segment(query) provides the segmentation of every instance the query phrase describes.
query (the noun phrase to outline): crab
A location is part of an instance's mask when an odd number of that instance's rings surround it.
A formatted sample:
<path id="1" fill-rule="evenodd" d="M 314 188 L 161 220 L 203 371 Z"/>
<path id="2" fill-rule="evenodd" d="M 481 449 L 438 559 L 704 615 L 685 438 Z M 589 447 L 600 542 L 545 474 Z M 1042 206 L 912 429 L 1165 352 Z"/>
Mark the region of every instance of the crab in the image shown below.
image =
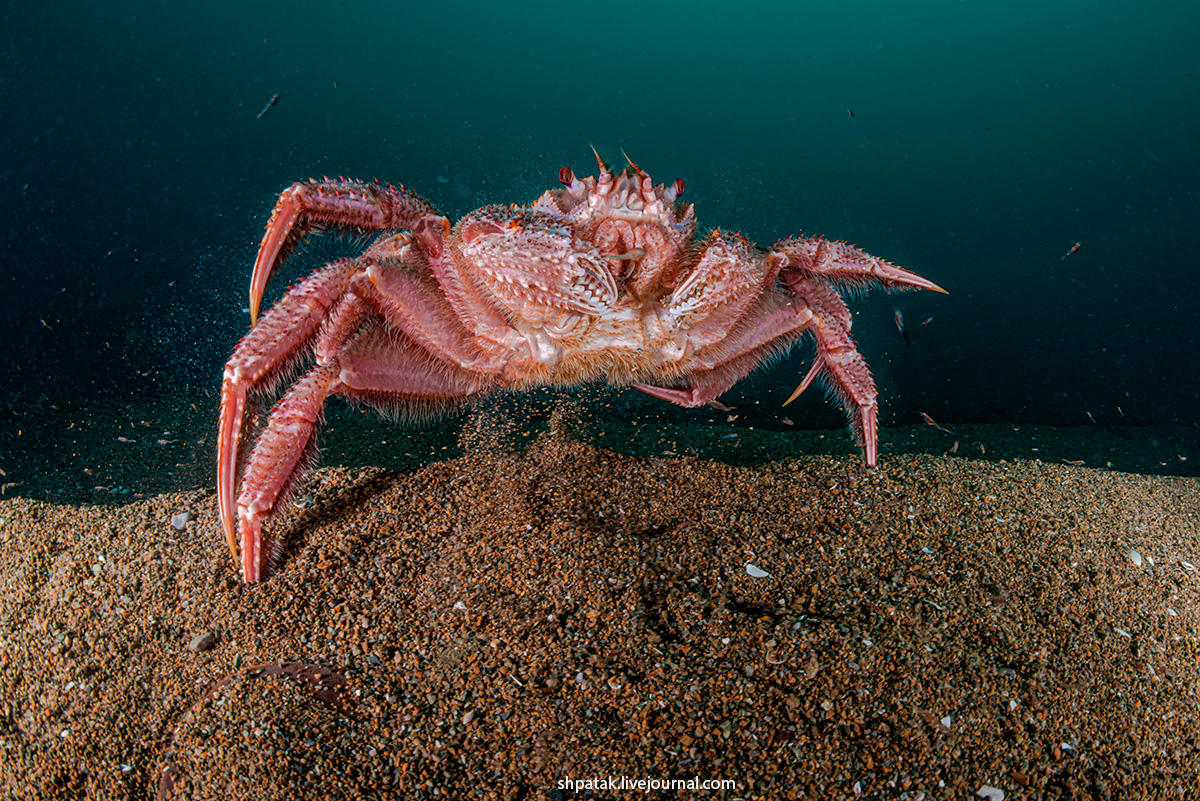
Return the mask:
<path id="1" fill-rule="evenodd" d="M 738 233 L 717 229 L 698 238 L 693 205 L 679 200 L 685 183 L 657 184 L 626 156 L 627 167 L 613 171 L 597 153 L 598 173 L 582 179 L 563 166 L 560 183 L 529 205 L 490 205 L 471 212 L 453 225 L 427 201 L 406 188 L 345 179 L 299 182 L 282 191 L 266 228 L 251 275 L 249 309 L 252 326 L 223 369 L 218 440 L 218 498 L 225 539 L 247 583 L 266 578 L 279 557 L 280 543 L 262 530 L 315 459 L 316 434 L 327 398 L 336 394 L 415 420 L 491 391 L 608 381 L 687 408 L 710 404 L 764 362 L 788 351 L 808 332 L 816 341 L 816 357 L 786 406 L 819 377 L 845 407 L 868 466 L 877 463 L 877 393 L 870 371 L 850 335 L 852 316 L 838 290 L 876 285 L 944 291 L 934 283 L 844 242 L 815 237 L 788 237 L 763 250 Z M 359 257 L 337 260 L 313 272 L 258 319 L 263 293 L 273 272 L 305 234 L 325 227 L 379 233 Z M 299 373 L 276 403 L 247 458 L 246 430 L 257 398 L 271 395 Z"/>

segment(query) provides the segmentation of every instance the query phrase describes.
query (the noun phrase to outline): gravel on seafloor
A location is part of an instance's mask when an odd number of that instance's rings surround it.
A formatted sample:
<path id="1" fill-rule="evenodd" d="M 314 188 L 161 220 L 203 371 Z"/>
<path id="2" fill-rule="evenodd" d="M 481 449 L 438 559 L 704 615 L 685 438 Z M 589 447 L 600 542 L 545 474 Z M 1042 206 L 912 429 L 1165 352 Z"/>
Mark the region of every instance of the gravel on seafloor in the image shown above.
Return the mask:
<path id="1" fill-rule="evenodd" d="M 241 585 L 221 534 L 212 491 L 162 495 L 117 508 L 62 506 L 19 498 L 0 502 L 0 786 L 4 798 L 644 798 L 665 794 L 621 789 L 562 790 L 559 781 L 732 780 L 732 787 L 694 794 L 719 798 L 1082 799 L 1200 797 L 1197 619 L 1200 578 L 1200 482 L 1026 461 L 992 463 L 892 454 L 873 470 L 854 457 L 814 457 L 740 469 L 692 458 L 634 459 L 546 434 L 521 453 L 473 448 L 465 456 L 400 475 L 377 469 L 316 471 L 303 490 L 307 498 L 267 525 L 284 541 L 278 573 L 259 587 Z"/>

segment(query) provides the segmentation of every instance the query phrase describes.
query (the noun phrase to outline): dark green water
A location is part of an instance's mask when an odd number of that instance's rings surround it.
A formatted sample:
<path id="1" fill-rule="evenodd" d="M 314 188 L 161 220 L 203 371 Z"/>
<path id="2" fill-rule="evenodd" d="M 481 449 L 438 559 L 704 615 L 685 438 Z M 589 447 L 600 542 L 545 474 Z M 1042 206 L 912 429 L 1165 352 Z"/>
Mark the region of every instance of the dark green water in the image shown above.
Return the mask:
<path id="1" fill-rule="evenodd" d="M 46 3 L 0 11 L 0 358 L 0 399 L 11 444 L 23 415 L 47 415 L 69 404 L 214 400 L 221 366 L 247 325 L 245 292 L 254 251 L 277 191 L 296 179 L 328 173 L 406 183 L 454 217 L 488 202 L 528 202 L 556 182 L 559 166 L 592 172 L 591 143 L 612 161 L 624 150 L 659 180 L 684 177 L 702 227 L 739 228 L 763 245 L 799 231 L 849 240 L 936 281 L 952 294 L 867 295 L 854 301 L 856 338 L 878 378 L 884 425 L 918 423 L 921 410 L 946 423 L 1172 425 L 1194 450 L 1200 382 L 1197 336 L 1200 176 L 1198 65 L 1200 10 L 1194 3 L 1071 2 L 454 4 L 432 3 Z M 727 403 L 778 407 L 807 365 L 809 347 L 733 390 Z M 354 243 L 315 244 L 289 265 L 271 294 Z M 805 398 L 792 417 L 839 424 L 820 397 Z M 905 343 L 892 322 L 895 308 L 911 322 L 933 318 Z M 629 400 L 629 421 L 658 402 Z"/>

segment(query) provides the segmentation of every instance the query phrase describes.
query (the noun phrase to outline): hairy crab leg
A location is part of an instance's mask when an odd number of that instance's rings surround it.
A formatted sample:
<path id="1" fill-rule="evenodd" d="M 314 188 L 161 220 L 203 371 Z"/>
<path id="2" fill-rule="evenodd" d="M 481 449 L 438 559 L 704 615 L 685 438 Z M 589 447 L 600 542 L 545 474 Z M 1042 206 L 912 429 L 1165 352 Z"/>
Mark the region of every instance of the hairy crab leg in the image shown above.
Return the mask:
<path id="1" fill-rule="evenodd" d="M 365 259 L 370 265 L 352 284 L 354 292 L 369 302 L 388 323 L 414 340 L 435 355 L 468 370 L 490 372 L 500 369 L 503 360 L 499 357 L 487 358 L 475 343 L 475 338 L 458 316 L 446 294 L 432 277 L 404 264 Z"/>
<path id="2" fill-rule="evenodd" d="M 851 426 L 864 449 L 867 465 L 874 466 L 877 461 L 877 392 L 873 378 L 867 365 L 850 336 L 852 317 L 840 295 L 823 279 L 807 278 L 795 273 L 785 273 L 784 279 L 796 294 L 808 305 L 813 314 L 811 327 L 816 337 L 818 351 L 816 359 L 800 385 L 784 404 L 789 403 L 807 388 L 818 375 L 826 376 L 831 390 L 838 396 L 851 418 Z"/>
<path id="3" fill-rule="evenodd" d="M 301 357 L 325 321 L 329 310 L 344 293 L 356 266 L 352 260 L 342 260 L 324 268 L 287 293 L 240 342 L 225 367 L 222 385 L 218 442 L 218 500 L 225 535 L 233 557 L 237 560 L 234 503 L 242 450 L 242 431 L 247 408 L 247 393 L 252 389 L 265 391 Z"/>
<path id="4" fill-rule="evenodd" d="M 922 277 L 846 243 L 817 237 L 783 239 L 770 249 L 787 257 L 785 268 L 802 274 L 815 275 L 849 284 L 868 284 L 876 282 L 890 288 L 912 287 L 947 293 L 940 286 Z"/>
<path id="5" fill-rule="evenodd" d="M 281 193 L 268 224 L 258 252 L 251 279 L 249 305 L 252 325 L 256 320 L 262 297 L 270 277 L 275 268 L 314 223 L 361 230 L 375 230 L 414 229 L 423 218 L 436 217 L 442 222 L 439 231 L 449 226 L 429 202 L 407 189 L 342 179 L 336 180 L 325 179 L 321 181 L 297 182 Z"/>
<path id="6" fill-rule="evenodd" d="M 694 408 L 714 400 L 751 372 L 773 353 L 782 353 L 790 349 L 803 331 L 811 325 L 813 315 L 801 299 L 786 299 L 773 293 L 761 296 L 724 340 L 695 352 L 686 363 L 690 369 L 686 387 L 674 388 L 633 382 L 633 387 L 654 397 L 689 408 Z"/>
<path id="7" fill-rule="evenodd" d="M 279 503 L 295 488 L 315 457 L 315 433 L 328 397 L 333 394 L 365 400 L 386 410 L 418 415 L 479 392 L 489 381 L 449 363 L 437 362 L 432 368 L 430 354 L 409 340 L 398 340 L 382 328 L 375 328 L 358 338 L 334 360 L 314 367 L 281 398 L 249 457 L 237 502 L 237 520 L 241 541 L 241 558 L 244 580 L 249 583 L 267 578 L 279 553 L 279 540 L 263 537 L 261 522 L 275 512 Z"/>
<path id="8" fill-rule="evenodd" d="M 243 577 L 247 583 L 259 581 L 277 557 L 278 541 L 273 541 L 265 566 L 261 545 L 261 520 L 275 509 L 277 501 L 293 487 L 303 471 L 305 461 L 312 458 L 314 430 L 321 417 L 325 400 L 334 387 L 341 369 L 335 361 L 317 366 L 291 387 L 272 411 L 266 428 L 256 444 L 247 465 L 238 500 L 238 524 L 241 536 Z"/>
<path id="9" fill-rule="evenodd" d="M 788 350 L 802 330 L 813 329 L 817 340 L 817 357 L 799 387 L 785 403 L 790 403 L 820 375 L 828 376 L 830 389 L 835 392 L 851 416 L 851 427 L 863 448 L 867 465 L 874 466 L 877 461 L 877 393 L 869 369 L 849 335 L 851 315 L 841 298 L 825 279 L 808 278 L 789 271 L 783 278 L 796 294 L 788 305 L 774 310 L 770 305 L 782 302 L 776 295 L 765 295 L 750 309 L 727 339 L 700 350 L 688 362 L 695 369 L 688 377 L 688 387 L 674 388 L 635 383 L 634 387 L 657 398 L 691 408 L 703 405 L 720 396 L 771 355 Z"/>

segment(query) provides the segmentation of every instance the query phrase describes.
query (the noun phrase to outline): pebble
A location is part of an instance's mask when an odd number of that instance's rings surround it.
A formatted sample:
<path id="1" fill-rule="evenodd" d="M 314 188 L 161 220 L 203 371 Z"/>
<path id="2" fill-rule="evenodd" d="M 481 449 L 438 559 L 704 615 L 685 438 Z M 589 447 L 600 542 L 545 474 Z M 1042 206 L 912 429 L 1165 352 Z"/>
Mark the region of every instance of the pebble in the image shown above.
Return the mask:
<path id="1" fill-rule="evenodd" d="M 198 634 L 192 638 L 188 645 L 188 649 L 196 654 L 211 649 L 216 643 L 216 635 L 211 631 L 207 631 Z"/>
<path id="2" fill-rule="evenodd" d="M 190 511 L 184 511 L 172 516 L 170 522 L 173 528 L 178 531 L 182 531 L 186 528 L 186 524 L 194 519 L 194 517 Z"/>

